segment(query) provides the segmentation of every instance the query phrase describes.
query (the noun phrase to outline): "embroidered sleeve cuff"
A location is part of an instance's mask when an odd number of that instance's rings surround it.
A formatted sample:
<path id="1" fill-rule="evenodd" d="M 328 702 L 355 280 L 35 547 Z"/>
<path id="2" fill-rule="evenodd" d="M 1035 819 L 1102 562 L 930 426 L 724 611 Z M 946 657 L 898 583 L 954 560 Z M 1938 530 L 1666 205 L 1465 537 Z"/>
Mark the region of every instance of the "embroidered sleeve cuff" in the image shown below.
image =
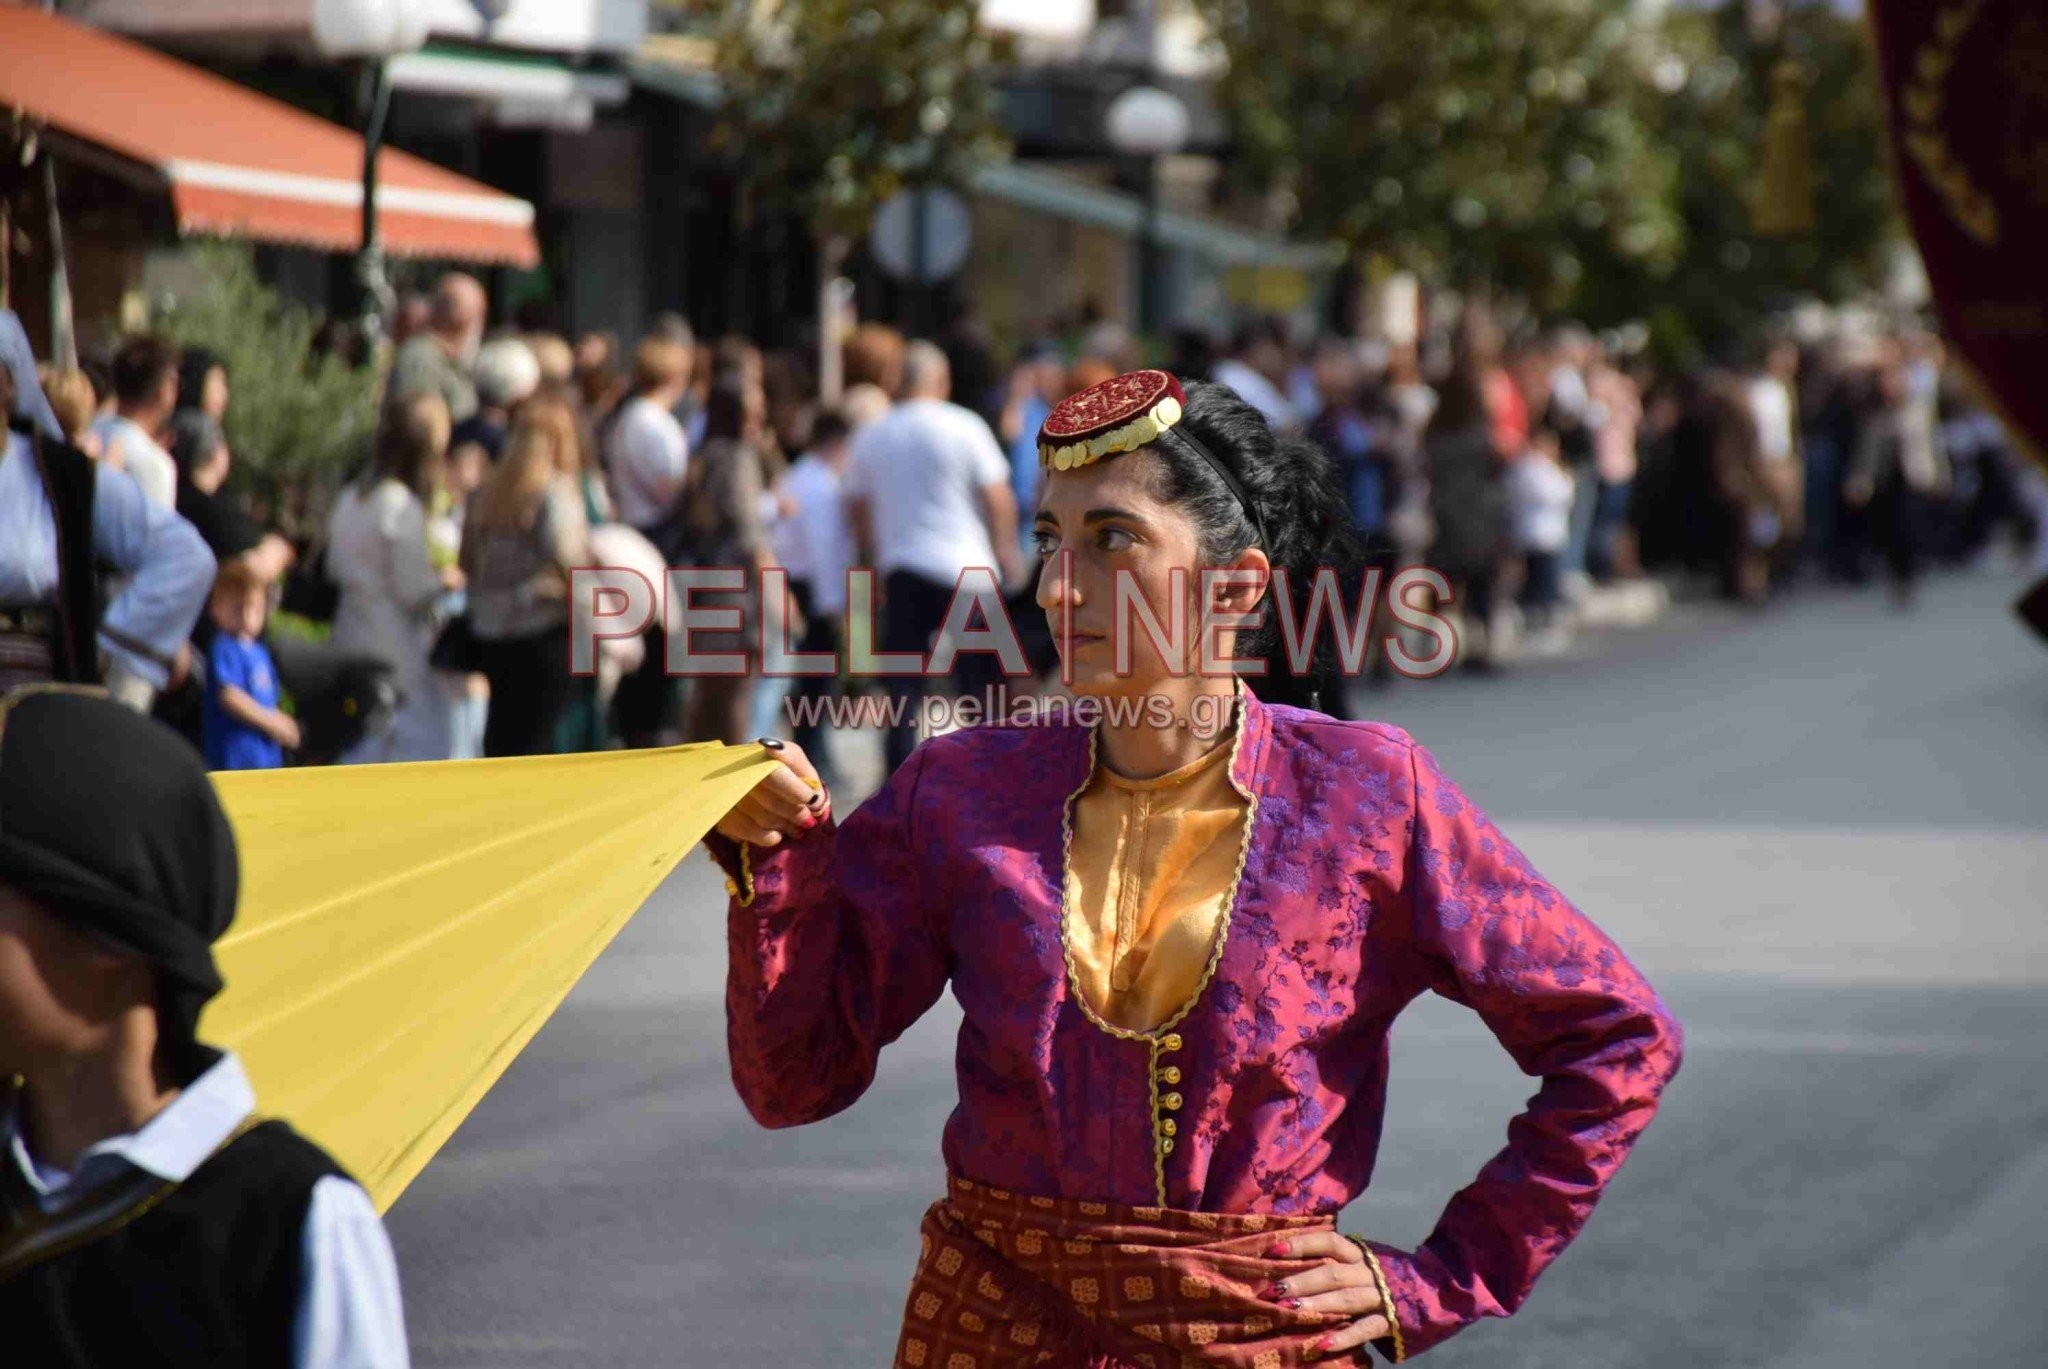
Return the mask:
<path id="1" fill-rule="evenodd" d="M 734 841 L 716 833 L 705 835 L 704 846 L 725 873 L 725 887 L 729 896 L 737 907 L 751 907 L 755 896 L 755 887 L 750 843 Z"/>
<path id="2" fill-rule="evenodd" d="M 733 840 L 715 832 L 706 834 L 702 843 L 726 876 L 726 889 L 734 908 L 754 908 L 759 916 L 773 918 L 793 909 L 792 896 L 799 898 L 830 870 L 837 827 L 830 816 L 813 829 L 789 834 L 778 844 L 767 848 Z"/>
<path id="3" fill-rule="evenodd" d="M 1391 1364 L 1400 1364 L 1408 1357 L 1406 1339 L 1396 1297 L 1382 1261 L 1382 1251 L 1362 1237 L 1352 1236 L 1351 1240 L 1358 1245 L 1370 1270 L 1380 1296 L 1382 1313 L 1389 1323 L 1390 1331 L 1387 1336 L 1371 1342 L 1375 1350 Z"/>
<path id="4" fill-rule="evenodd" d="M 1375 1348 L 1392 1363 L 1399 1364 L 1405 1360 L 1406 1354 L 1403 1332 L 1386 1276 L 1377 1256 L 1368 1245 L 1362 1245 L 1366 1260 L 1372 1272 L 1381 1300 L 1382 1313 L 1387 1319 L 1390 1329 L 1388 1336 L 1375 1343 Z"/>

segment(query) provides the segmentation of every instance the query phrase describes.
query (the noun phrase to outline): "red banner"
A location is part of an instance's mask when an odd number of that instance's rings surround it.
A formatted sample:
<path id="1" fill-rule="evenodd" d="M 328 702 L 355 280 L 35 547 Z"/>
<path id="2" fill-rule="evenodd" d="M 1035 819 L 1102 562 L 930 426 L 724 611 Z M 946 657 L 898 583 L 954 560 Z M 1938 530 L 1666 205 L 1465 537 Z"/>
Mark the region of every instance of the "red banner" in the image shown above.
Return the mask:
<path id="1" fill-rule="evenodd" d="M 2036 0 L 1869 0 L 1903 200 L 1923 257 L 1944 332 L 1994 404 L 2002 410 L 2017 442 L 2041 460 L 2048 451 L 2048 7 Z"/>

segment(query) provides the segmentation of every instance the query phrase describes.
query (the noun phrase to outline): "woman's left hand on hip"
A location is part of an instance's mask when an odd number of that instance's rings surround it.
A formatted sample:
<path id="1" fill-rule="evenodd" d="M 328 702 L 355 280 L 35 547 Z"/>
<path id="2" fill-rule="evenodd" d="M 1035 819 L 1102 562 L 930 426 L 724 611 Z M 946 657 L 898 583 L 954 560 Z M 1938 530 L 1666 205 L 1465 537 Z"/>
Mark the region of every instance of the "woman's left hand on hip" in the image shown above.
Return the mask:
<path id="1" fill-rule="evenodd" d="M 1384 1312 L 1378 1284 L 1357 1243 L 1333 1231 L 1317 1231 L 1276 1241 L 1268 1253 L 1284 1259 L 1324 1259 L 1322 1266 L 1272 1283 L 1261 1293 L 1265 1299 L 1301 1311 L 1352 1316 L 1355 1320 L 1326 1334 L 1314 1348 L 1317 1355 L 1335 1354 L 1390 1335 L 1392 1327 Z"/>

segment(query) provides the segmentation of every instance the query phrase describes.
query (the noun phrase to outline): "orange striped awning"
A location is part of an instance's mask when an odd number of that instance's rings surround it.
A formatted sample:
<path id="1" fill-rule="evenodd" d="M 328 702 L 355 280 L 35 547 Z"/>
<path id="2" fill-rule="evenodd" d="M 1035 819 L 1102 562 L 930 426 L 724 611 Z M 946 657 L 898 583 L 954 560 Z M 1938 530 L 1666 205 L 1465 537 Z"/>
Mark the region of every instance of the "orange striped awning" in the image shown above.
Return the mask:
<path id="1" fill-rule="evenodd" d="M 34 9 L 0 2 L 0 109 L 16 109 L 137 168 L 164 184 L 181 233 L 241 237 L 339 252 L 360 248 L 362 138 L 352 132 L 135 42 Z M 378 164 L 379 233 L 392 254 L 532 267 L 539 259 L 530 204 L 405 153 L 385 149 Z"/>

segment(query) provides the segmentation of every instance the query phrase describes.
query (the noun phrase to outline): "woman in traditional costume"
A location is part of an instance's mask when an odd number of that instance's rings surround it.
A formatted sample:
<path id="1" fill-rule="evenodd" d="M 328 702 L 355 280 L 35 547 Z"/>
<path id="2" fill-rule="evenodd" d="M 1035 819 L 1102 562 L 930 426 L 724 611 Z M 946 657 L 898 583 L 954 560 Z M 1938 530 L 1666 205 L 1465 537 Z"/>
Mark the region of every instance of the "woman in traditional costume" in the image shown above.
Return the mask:
<path id="1" fill-rule="evenodd" d="M 1271 624 L 1236 632 L 1281 567 L 1304 604 L 1319 566 L 1346 558 L 1341 497 L 1328 459 L 1308 444 L 1282 439 L 1230 391 L 1149 371 L 1122 376 L 1067 399 L 1044 421 L 1036 539 L 1048 558 L 1038 586 L 1076 696 L 1101 704 L 1101 719 L 971 728 L 928 741 L 843 824 L 797 748 L 706 839 L 730 878 L 729 1046 L 735 1083 L 753 1116 L 771 1128 L 814 1122 L 849 1107 L 872 1081 L 878 1055 L 951 987 L 965 1012 L 956 1054 L 960 1100 L 943 1133 L 949 1192 L 929 1210 L 895 1365 L 955 1369 L 1279 1366 L 1360 1360 L 1368 1342 L 1394 1362 L 1432 1347 L 1479 1317 L 1509 1315 L 1580 1227 L 1650 1117 L 1680 1058 L 1680 1028 L 1617 947 L 1543 879 L 1404 732 L 1265 700 L 1233 675 L 1179 667 L 1143 632 L 1118 661 L 1116 578 L 1126 574 L 1163 625 L 1174 603 L 1217 626 L 1217 654 L 1284 659 Z M 1382 1129 L 1392 1021 L 1424 989 L 1473 1007 L 1540 1089 L 1495 1156 L 1414 1252 L 1335 1231 L 1335 1218 L 1369 1183 Z M 1305 683 L 1276 669 L 1255 686 L 1270 697 Z"/>

